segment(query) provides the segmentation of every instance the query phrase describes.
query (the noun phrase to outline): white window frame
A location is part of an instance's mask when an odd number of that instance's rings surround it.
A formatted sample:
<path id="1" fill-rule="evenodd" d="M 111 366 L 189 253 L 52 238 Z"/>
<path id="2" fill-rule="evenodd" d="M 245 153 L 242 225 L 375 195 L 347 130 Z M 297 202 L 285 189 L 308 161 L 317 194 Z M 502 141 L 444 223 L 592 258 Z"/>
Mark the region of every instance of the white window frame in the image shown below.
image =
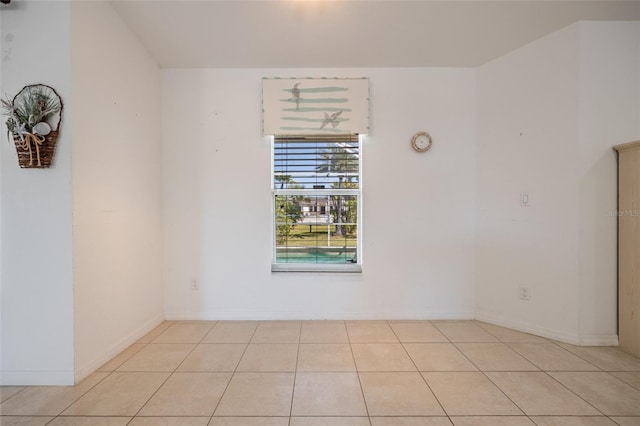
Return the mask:
<path id="1" fill-rule="evenodd" d="M 271 272 L 324 272 L 347 273 L 361 273 L 363 256 L 362 251 L 363 219 L 362 221 L 363 203 L 363 184 L 362 173 L 363 169 L 362 140 L 363 136 L 358 134 L 358 151 L 359 159 L 358 164 L 359 170 L 358 187 L 357 191 L 353 189 L 348 190 L 342 189 L 276 189 L 274 176 L 275 174 L 274 166 L 275 136 L 271 135 L 270 140 L 271 145 L 270 162 L 271 213 L 271 247 L 272 253 Z M 276 213 L 275 199 L 276 195 L 309 195 L 310 193 L 321 196 L 344 195 L 352 196 L 356 194 L 358 198 L 356 218 L 357 229 L 356 248 L 356 263 L 341 264 L 323 263 L 276 263 L 276 248 L 277 244 L 276 227 Z"/>

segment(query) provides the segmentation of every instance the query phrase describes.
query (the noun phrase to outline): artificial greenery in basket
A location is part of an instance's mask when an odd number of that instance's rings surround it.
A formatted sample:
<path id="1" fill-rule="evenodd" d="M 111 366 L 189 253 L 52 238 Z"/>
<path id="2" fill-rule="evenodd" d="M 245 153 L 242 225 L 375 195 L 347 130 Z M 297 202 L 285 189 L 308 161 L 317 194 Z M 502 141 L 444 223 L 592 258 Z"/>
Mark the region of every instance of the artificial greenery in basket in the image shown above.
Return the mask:
<path id="1" fill-rule="evenodd" d="M 6 123 L 8 134 L 12 136 L 17 151 L 20 168 L 47 168 L 51 166 L 55 151 L 55 147 L 61 124 L 62 102 L 61 98 L 52 87 L 40 84 L 25 86 L 12 100 L 9 98 L 0 100 L 0 106 L 8 117 Z"/>

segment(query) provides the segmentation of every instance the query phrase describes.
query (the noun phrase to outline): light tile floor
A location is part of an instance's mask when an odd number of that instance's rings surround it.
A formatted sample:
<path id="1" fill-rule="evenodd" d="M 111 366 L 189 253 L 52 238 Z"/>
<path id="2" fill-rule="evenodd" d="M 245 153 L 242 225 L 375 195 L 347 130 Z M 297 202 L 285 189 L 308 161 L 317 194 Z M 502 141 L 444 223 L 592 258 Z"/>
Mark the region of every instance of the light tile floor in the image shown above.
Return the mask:
<path id="1" fill-rule="evenodd" d="M 222 322 L 165 322 L 74 387 L 0 387 L 0 425 L 105 426 L 409 426 L 471 425 L 475 426 L 640 425 L 640 360 L 613 347 L 575 347 L 478 321 L 258 321 Z"/>

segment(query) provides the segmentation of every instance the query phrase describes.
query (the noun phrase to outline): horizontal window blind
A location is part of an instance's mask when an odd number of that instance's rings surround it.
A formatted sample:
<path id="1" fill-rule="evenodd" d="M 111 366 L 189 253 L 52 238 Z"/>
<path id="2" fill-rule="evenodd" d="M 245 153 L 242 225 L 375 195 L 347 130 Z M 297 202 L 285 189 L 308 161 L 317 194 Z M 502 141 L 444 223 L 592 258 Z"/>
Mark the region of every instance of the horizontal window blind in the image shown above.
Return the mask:
<path id="1" fill-rule="evenodd" d="M 274 189 L 357 189 L 359 184 L 359 141 L 357 135 L 347 135 L 328 137 L 319 136 L 311 137 L 287 137 L 279 136 L 274 139 L 273 166 Z"/>
<path id="2" fill-rule="evenodd" d="M 275 136 L 273 143 L 273 184 L 275 231 L 274 264 L 358 264 L 360 182 L 360 144 L 358 135 L 320 136 Z"/>

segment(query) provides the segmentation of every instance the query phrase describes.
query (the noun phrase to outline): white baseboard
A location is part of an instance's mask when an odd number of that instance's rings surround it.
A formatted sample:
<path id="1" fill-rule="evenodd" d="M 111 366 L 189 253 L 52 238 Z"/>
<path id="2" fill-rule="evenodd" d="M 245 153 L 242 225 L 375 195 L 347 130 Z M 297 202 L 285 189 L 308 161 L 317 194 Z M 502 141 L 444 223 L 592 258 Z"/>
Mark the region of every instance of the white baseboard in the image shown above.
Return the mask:
<path id="1" fill-rule="evenodd" d="M 565 331 L 551 329 L 534 325 L 520 321 L 509 319 L 493 314 L 480 311 L 476 313 L 476 320 L 483 321 L 489 323 L 532 334 L 542 337 L 561 342 L 581 346 L 618 346 L 618 335 L 582 335 Z"/>
<path id="2" fill-rule="evenodd" d="M 165 317 L 164 312 L 155 316 L 113 344 L 109 346 L 106 350 L 102 351 L 100 355 L 91 361 L 81 366 L 76 366 L 75 377 L 75 382 L 78 383 L 132 344 L 137 341 L 164 321 Z"/>
<path id="3" fill-rule="evenodd" d="M 207 320 L 211 321 L 218 320 L 318 320 L 470 320 L 474 319 L 474 311 L 447 312 L 406 313 L 394 313 L 390 312 L 384 313 L 324 312 L 310 312 L 292 311 L 288 312 L 276 311 L 222 311 L 198 312 L 178 311 L 166 313 L 166 320 Z"/>
<path id="4" fill-rule="evenodd" d="M 618 335 L 581 335 L 579 341 L 581 346 L 618 346 L 619 344 Z"/>
<path id="5" fill-rule="evenodd" d="M 74 371 L 0 371 L 0 386 L 65 386 L 74 385 Z"/>
<path id="6" fill-rule="evenodd" d="M 536 326 L 531 324 L 515 320 L 505 318 L 494 314 L 482 312 L 476 312 L 476 319 L 482 321 L 509 328 L 514 330 L 528 333 L 565 343 L 577 345 L 579 344 L 579 338 L 578 334 Z"/>

